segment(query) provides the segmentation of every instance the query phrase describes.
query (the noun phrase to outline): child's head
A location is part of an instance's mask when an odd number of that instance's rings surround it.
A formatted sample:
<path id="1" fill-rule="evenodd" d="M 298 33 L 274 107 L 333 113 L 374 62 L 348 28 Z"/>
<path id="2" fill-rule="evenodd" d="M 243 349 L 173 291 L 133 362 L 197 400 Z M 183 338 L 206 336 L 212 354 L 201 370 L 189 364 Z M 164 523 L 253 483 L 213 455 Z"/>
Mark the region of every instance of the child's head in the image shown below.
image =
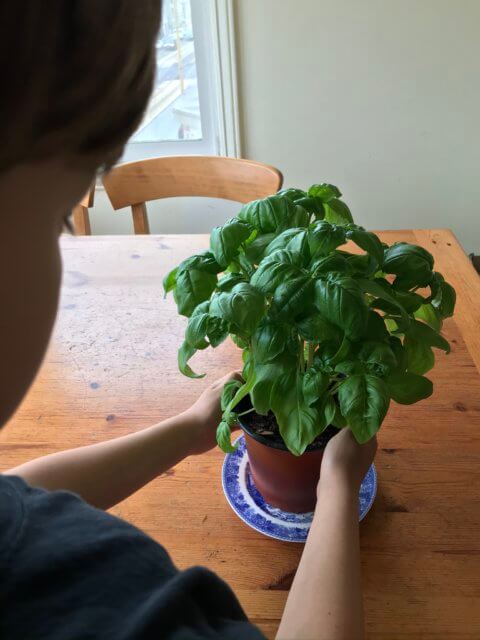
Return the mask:
<path id="1" fill-rule="evenodd" d="M 140 121 L 152 87 L 155 70 L 155 42 L 160 20 L 161 0 L 17 0 L 0 4 L 0 73 L 3 89 L 0 105 L 0 297 L 2 304 L 0 319 L 0 426 L 10 416 L 33 379 L 44 352 L 55 317 L 60 278 L 58 239 L 64 218 L 85 193 L 98 169 L 110 165 L 120 156 L 125 143 Z"/>
<path id="2" fill-rule="evenodd" d="M 0 108 L 0 171 L 19 163 L 61 156 L 83 162 L 92 169 L 119 156 L 123 146 L 138 124 L 151 90 L 155 68 L 155 40 L 159 26 L 160 0 L 49 0 L 43 3 L 36 0 L 17 0 L 0 4 L 0 65 L 3 90 Z"/>

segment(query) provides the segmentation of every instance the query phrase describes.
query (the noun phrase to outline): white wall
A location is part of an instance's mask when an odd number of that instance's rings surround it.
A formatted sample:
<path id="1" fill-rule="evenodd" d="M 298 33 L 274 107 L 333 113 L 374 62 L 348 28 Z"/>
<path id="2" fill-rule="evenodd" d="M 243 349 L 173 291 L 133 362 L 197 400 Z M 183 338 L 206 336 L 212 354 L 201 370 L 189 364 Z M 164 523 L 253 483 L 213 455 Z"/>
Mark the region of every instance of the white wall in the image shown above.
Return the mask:
<path id="1" fill-rule="evenodd" d="M 234 0 L 236 13 L 240 103 L 242 116 L 244 156 L 277 165 L 284 173 L 287 185 L 305 186 L 318 181 L 330 181 L 340 187 L 358 222 L 370 228 L 452 227 L 467 251 L 480 252 L 480 0 Z M 206 232 L 238 211 L 238 205 L 222 201 L 181 199 L 154 203 L 149 207 L 152 232 L 161 233 Z M 113 212 L 104 193 L 99 191 L 92 217 L 93 233 L 130 233 L 132 228 L 129 211 Z"/>
<path id="2" fill-rule="evenodd" d="M 167 234 L 186 233 L 209 233 L 214 226 L 221 224 L 231 217 L 237 214 L 242 205 L 229 201 L 204 198 L 176 198 L 154 202 L 147 205 L 151 233 Z M 130 209 L 113 210 L 106 194 L 103 190 L 96 189 L 94 208 L 90 210 L 90 219 L 93 234 L 128 234 L 133 233 L 133 223 Z"/>
<path id="3" fill-rule="evenodd" d="M 244 156 L 275 164 L 284 172 L 287 185 L 306 186 L 313 182 L 326 181 L 339 185 L 358 222 L 370 228 L 452 227 L 467 251 L 480 251 L 480 0 L 235 0 Z"/>

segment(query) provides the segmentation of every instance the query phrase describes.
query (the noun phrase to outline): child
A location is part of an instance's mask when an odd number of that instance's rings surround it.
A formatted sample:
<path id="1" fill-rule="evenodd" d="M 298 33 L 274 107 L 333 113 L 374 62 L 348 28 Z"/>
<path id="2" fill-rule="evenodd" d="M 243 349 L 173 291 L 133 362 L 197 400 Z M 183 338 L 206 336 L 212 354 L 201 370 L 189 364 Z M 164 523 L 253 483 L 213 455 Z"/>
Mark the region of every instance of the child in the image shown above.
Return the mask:
<path id="1" fill-rule="evenodd" d="M 3 92 L 0 113 L 0 178 L 1 296 L 0 423 L 3 427 L 25 395 L 42 360 L 56 315 L 61 269 L 58 241 L 67 214 L 87 189 L 98 169 L 112 164 L 139 123 L 151 90 L 155 65 L 155 41 L 160 19 L 159 0 L 17 0 L 0 4 L 0 64 Z M 179 573 L 162 547 L 138 530 L 104 511 L 189 455 L 199 455 L 214 446 L 220 391 L 228 376 L 210 386 L 186 412 L 130 436 L 33 460 L 0 476 L 0 637 L 8 640 L 142 639 L 261 638 L 261 633 L 249 623 L 230 588 L 208 570 L 196 567 Z M 375 442 L 359 447 L 346 429 L 328 444 L 322 465 L 315 518 L 288 601 L 278 638 L 355 639 L 363 638 L 357 510 L 358 485 L 373 459 Z"/>

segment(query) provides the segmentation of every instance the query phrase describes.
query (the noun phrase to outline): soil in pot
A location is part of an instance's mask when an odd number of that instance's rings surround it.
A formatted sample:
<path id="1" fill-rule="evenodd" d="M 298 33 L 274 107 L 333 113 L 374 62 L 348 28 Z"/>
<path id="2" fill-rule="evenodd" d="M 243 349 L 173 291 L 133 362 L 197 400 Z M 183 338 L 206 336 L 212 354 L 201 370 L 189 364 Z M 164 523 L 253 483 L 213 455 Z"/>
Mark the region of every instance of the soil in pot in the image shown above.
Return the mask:
<path id="1" fill-rule="evenodd" d="M 316 491 L 324 449 L 328 441 L 340 430 L 331 425 L 310 445 L 302 456 L 295 456 L 288 451 L 280 435 L 275 416 L 271 412 L 266 416 L 262 416 L 253 411 L 242 416 L 239 421 L 244 432 L 251 471 L 255 485 L 264 498 L 271 505 L 295 513 L 302 513 L 312 511 L 316 503 Z M 246 396 L 236 408 L 237 413 L 241 413 L 252 408 L 250 399 Z"/>

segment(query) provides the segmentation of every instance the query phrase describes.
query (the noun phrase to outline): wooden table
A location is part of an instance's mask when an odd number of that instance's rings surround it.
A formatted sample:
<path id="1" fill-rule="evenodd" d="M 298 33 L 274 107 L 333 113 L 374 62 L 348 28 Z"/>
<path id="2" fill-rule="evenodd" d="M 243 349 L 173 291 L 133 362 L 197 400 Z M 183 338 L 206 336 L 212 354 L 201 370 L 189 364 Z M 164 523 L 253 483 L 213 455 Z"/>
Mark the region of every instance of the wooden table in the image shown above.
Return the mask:
<path id="1" fill-rule="evenodd" d="M 380 485 L 376 503 L 361 527 L 362 557 L 367 626 L 369 639 L 479 640 L 480 636 L 480 376 L 480 280 L 450 231 L 387 231 L 380 235 L 387 242 L 402 240 L 421 244 L 434 254 L 437 267 L 456 288 L 459 300 L 455 319 L 445 322 L 445 333 L 453 348 L 449 357 L 439 352 L 432 376 L 436 389 L 432 398 L 412 407 L 393 405 L 379 436 L 377 464 Z M 137 430 L 187 407 L 209 381 L 239 365 L 239 351 L 230 343 L 194 356 L 196 368 L 210 374 L 202 381 L 189 380 L 177 372 L 176 355 L 186 322 L 177 315 L 172 298 L 163 299 L 162 276 L 183 258 L 208 246 L 207 236 L 117 237 L 64 238 L 63 247 L 65 269 L 59 317 L 44 367 L 18 413 L 0 437 L 1 463 L 3 469 L 54 451 L 103 440 Z M 223 454 L 215 449 L 203 457 L 188 459 L 115 508 L 114 513 L 140 527 L 166 547 L 179 567 L 202 563 L 230 582 L 252 620 L 273 638 L 302 549 L 301 545 L 277 542 L 260 535 L 241 522 L 228 506 L 222 492 L 220 474 Z"/>

